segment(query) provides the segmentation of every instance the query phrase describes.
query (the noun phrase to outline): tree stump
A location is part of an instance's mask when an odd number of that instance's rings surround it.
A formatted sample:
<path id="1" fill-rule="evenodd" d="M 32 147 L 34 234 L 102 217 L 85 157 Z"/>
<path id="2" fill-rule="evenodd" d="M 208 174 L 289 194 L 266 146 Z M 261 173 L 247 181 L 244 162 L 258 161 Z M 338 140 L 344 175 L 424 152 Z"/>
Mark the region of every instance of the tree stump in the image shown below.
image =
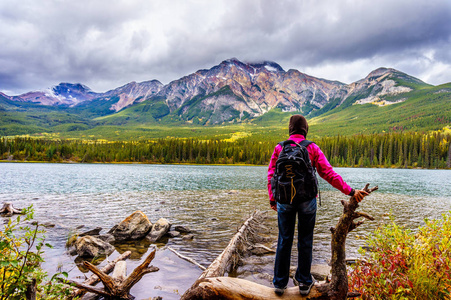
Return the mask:
<path id="1" fill-rule="evenodd" d="M 9 217 L 13 215 L 14 214 L 22 214 L 22 209 L 18 209 L 13 207 L 13 204 L 9 202 L 5 202 L 0 210 L 0 214 L 5 214 L 6 217 Z"/>
<path id="2" fill-rule="evenodd" d="M 331 228 L 332 238 L 331 246 L 332 250 L 331 267 L 331 282 L 319 288 L 331 298 L 329 299 L 345 299 L 348 291 L 348 280 L 346 266 L 346 255 L 345 246 L 347 234 L 365 222 L 363 220 L 356 222 L 353 221 L 361 217 L 371 220 L 375 219 L 368 214 L 361 212 L 356 212 L 356 210 L 359 206 L 359 204 L 354 197 L 351 197 L 349 201 L 342 200 L 341 202 L 343 206 L 343 213 L 338 222 L 335 228 Z M 377 186 L 371 189 L 368 188 L 370 184 L 368 184 L 362 189 L 369 194 L 378 189 Z"/>
<path id="3" fill-rule="evenodd" d="M 131 255 L 131 251 L 126 251 L 115 259 L 106 265 L 102 268 L 99 270 L 107 274 L 111 272 L 115 267 L 116 263 L 118 263 L 118 262 L 126 259 Z M 85 280 L 82 284 L 87 285 L 94 285 L 101 281 L 100 280 L 98 276 L 94 274 Z M 83 289 L 78 289 L 74 291 L 73 291 L 70 297 L 71 299 L 77 297 L 77 296 L 81 298 L 86 291 Z"/>
<path id="4" fill-rule="evenodd" d="M 90 263 L 85 261 L 84 264 L 89 270 L 96 274 L 105 287 L 103 288 L 97 288 L 89 285 L 83 284 L 70 280 L 62 280 L 72 284 L 76 287 L 102 296 L 106 299 L 117 300 L 130 300 L 135 298 L 129 294 L 130 290 L 145 274 L 158 271 L 159 269 L 153 266 L 148 266 L 155 256 L 156 250 L 155 248 L 148 256 L 143 263 L 141 263 L 127 278 L 125 273 L 126 269 L 125 262 L 116 264 L 115 269 L 113 272 L 113 277 L 108 275 Z"/>

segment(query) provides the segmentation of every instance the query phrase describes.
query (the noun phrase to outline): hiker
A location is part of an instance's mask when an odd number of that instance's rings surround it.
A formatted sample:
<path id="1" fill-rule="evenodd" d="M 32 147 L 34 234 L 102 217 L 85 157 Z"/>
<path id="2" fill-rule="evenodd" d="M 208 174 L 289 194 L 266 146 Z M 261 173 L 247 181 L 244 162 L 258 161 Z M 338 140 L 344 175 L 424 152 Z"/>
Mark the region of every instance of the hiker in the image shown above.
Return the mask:
<path id="1" fill-rule="evenodd" d="M 287 176 L 292 180 L 284 188 L 285 198 L 288 190 L 288 202 L 280 201 L 276 202 L 276 198 L 281 199 L 284 195 L 274 195 L 273 191 L 278 194 L 280 189 L 276 189 L 273 177 L 276 171 L 276 165 L 280 155 L 284 147 L 279 143 L 275 148 L 268 167 L 268 189 L 271 208 L 278 213 L 278 226 L 279 230 L 273 281 L 275 294 L 282 295 L 288 284 L 290 267 L 291 251 L 295 229 L 296 215 L 298 219 L 298 266 L 293 281 L 294 285 L 299 287 L 300 295 L 308 295 L 315 281 L 310 272 L 312 260 L 313 234 L 315 224 L 317 207 L 316 194 L 316 178 L 314 168 L 322 178 L 345 195 L 354 196 L 359 203 L 368 194 L 364 191 L 352 189 L 332 167 L 319 147 L 312 142 L 306 140 L 308 129 L 307 120 L 301 115 L 294 115 L 289 120 L 289 142 L 283 145 L 289 144 L 293 147 L 304 145 L 306 159 L 311 161 L 313 172 L 314 181 L 304 187 L 298 188 L 292 177 Z M 303 193 L 302 189 L 311 189 L 314 193 L 310 192 L 311 198 L 300 200 L 294 198 Z M 299 145 L 293 145 L 293 141 Z"/>

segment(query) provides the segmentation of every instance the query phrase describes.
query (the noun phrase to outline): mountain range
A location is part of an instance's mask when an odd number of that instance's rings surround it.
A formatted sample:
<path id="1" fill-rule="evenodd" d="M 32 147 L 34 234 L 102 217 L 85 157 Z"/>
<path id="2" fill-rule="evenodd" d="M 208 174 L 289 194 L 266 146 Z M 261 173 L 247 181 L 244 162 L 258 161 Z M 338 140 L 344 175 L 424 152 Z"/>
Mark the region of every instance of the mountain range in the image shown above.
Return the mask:
<path id="1" fill-rule="evenodd" d="M 310 118 L 320 118 L 354 107 L 385 107 L 389 106 L 400 107 L 402 103 L 408 104 L 413 99 L 429 96 L 442 99 L 444 106 L 443 117 L 439 112 L 439 118 L 444 117 L 446 124 L 451 92 L 450 84 L 432 86 L 412 76 L 391 68 L 380 68 L 371 72 L 365 78 L 350 84 L 313 77 L 293 69 L 286 71 L 275 62 L 245 63 L 233 58 L 223 61 L 218 65 L 206 70 L 200 70 L 164 85 L 159 81 L 132 82 L 104 93 L 97 93 L 81 83 L 65 83 L 40 91 L 32 91 L 21 95 L 11 96 L 0 93 L 0 135 L 24 134 L 58 130 L 63 131 L 75 131 L 91 129 L 96 126 L 134 124 L 182 124 L 221 125 L 233 123 L 247 123 L 269 118 L 272 112 L 291 114 L 298 112 Z"/>

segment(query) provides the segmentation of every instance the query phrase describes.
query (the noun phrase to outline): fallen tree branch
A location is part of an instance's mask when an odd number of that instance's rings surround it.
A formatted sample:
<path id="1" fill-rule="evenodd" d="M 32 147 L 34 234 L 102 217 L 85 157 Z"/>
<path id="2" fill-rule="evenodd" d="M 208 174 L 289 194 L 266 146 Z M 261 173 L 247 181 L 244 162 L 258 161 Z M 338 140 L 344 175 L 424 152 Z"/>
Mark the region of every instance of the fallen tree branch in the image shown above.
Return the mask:
<path id="1" fill-rule="evenodd" d="M 258 225 L 264 217 L 263 213 L 259 211 L 254 211 L 252 215 L 245 221 L 238 231 L 231 240 L 228 245 L 223 251 L 210 265 L 200 276 L 199 279 L 210 277 L 214 277 L 223 276 L 226 271 L 229 267 L 233 269 L 237 262 L 238 258 L 237 258 L 244 249 L 246 244 L 248 239 L 248 235 L 251 234 L 252 228 L 258 226 Z"/>
<path id="2" fill-rule="evenodd" d="M 260 244 L 256 244 L 248 248 L 248 250 L 259 250 L 263 251 L 267 253 L 274 253 L 277 251 L 275 250 L 270 248 L 264 245 Z"/>
<path id="3" fill-rule="evenodd" d="M 96 275 L 100 280 L 103 283 L 105 291 L 107 291 L 109 294 L 111 291 L 114 287 L 114 282 L 112 278 L 107 274 L 103 272 L 91 263 L 86 261 L 83 263 L 85 267 Z"/>
<path id="4" fill-rule="evenodd" d="M 70 284 L 80 289 L 90 292 L 103 296 L 110 296 L 110 294 L 108 292 L 104 291 L 104 289 L 81 283 L 79 283 L 75 281 L 67 279 L 63 279 L 59 278 L 59 281 L 68 284 Z"/>
<path id="5" fill-rule="evenodd" d="M 201 265 L 191 258 L 188 257 L 181 254 L 174 249 L 170 247 L 166 247 L 172 252 L 179 257 L 192 263 L 199 267 L 200 269 L 205 270 L 207 268 Z"/>
<path id="6" fill-rule="evenodd" d="M 117 262 L 127 259 L 131 254 L 131 251 L 127 251 L 122 254 L 106 265 L 100 269 L 103 272 L 107 274 L 111 272 L 114 268 Z M 91 285 L 91 286 L 96 284 L 101 281 L 100 280 L 98 276 L 94 274 L 91 276 L 82 283 L 84 285 Z M 70 299 L 74 298 L 78 296 L 81 297 L 86 291 L 82 289 L 78 289 L 74 291 L 73 291 L 70 297 Z"/>
<path id="7" fill-rule="evenodd" d="M 238 257 L 248 248 L 248 235 L 255 234 L 254 228 L 258 228 L 263 219 L 266 217 L 265 213 L 258 211 L 254 211 L 248 219 L 246 220 L 233 237 L 227 246 L 222 252 L 199 277 L 192 287 L 185 292 L 181 299 L 195 299 L 191 297 L 196 297 L 196 286 L 206 278 L 217 277 L 223 276 L 228 268 L 233 269 L 236 265 L 238 261 Z M 208 299 L 221 299 L 219 298 L 205 298 Z"/>
<path id="8" fill-rule="evenodd" d="M 274 294 L 274 288 L 269 287 L 246 280 L 238 278 L 226 277 L 216 277 L 212 278 L 205 278 L 196 282 L 196 293 L 192 293 L 187 296 L 183 295 L 182 299 L 199 300 L 211 299 L 212 300 L 257 300 L 272 300 L 280 298 Z M 309 295 L 305 297 L 301 296 L 297 287 L 293 287 L 291 288 L 287 288 L 281 298 L 289 300 L 296 299 L 328 299 L 313 287 Z"/>
<path id="9" fill-rule="evenodd" d="M 143 263 L 142 263 L 137 267 L 136 267 L 130 275 L 126 278 L 122 284 L 121 288 L 125 291 L 129 291 L 132 287 L 135 284 L 146 274 L 153 272 L 155 272 L 159 270 L 159 268 L 152 266 L 148 267 L 151 262 L 154 258 L 155 257 L 156 249 L 154 249 L 148 256 Z"/>
<path id="10" fill-rule="evenodd" d="M 85 261 L 84 265 L 96 275 L 102 282 L 105 288 L 95 288 L 89 285 L 77 283 L 73 281 L 68 281 L 77 287 L 105 297 L 115 299 L 134 299 L 134 297 L 129 294 L 130 289 L 146 274 L 151 272 L 155 272 L 159 270 L 157 267 L 152 266 L 148 266 L 155 256 L 156 250 L 155 248 L 140 265 L 126 278 L 125 275 L 126 266 L 123 264 L 116 265 L 112 276 L 110 276 L 90 263 Z"/>

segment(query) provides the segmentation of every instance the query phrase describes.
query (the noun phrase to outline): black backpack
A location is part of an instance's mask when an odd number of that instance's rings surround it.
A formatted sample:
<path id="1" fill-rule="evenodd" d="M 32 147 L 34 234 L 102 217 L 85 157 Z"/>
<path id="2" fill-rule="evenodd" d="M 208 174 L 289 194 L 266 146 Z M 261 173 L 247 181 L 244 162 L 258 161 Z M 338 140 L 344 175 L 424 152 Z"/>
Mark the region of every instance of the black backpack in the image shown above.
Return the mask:
<path id="1" fill-rule="evenodd" d="M 289 140 L 278 143 L 282 146 L 282 149 L 277 160 L 274 174 L 271 180 L 271 185 L 273 194 L 276 201 L 283 204 L 298 204 L 298 203 L 311 200 L 317 196 L 318 190 L 318 185 L 315 168 L 313 167 L 308 154 L 307 147 L 313 141 L 304 140 L 299 143 Z"/>

